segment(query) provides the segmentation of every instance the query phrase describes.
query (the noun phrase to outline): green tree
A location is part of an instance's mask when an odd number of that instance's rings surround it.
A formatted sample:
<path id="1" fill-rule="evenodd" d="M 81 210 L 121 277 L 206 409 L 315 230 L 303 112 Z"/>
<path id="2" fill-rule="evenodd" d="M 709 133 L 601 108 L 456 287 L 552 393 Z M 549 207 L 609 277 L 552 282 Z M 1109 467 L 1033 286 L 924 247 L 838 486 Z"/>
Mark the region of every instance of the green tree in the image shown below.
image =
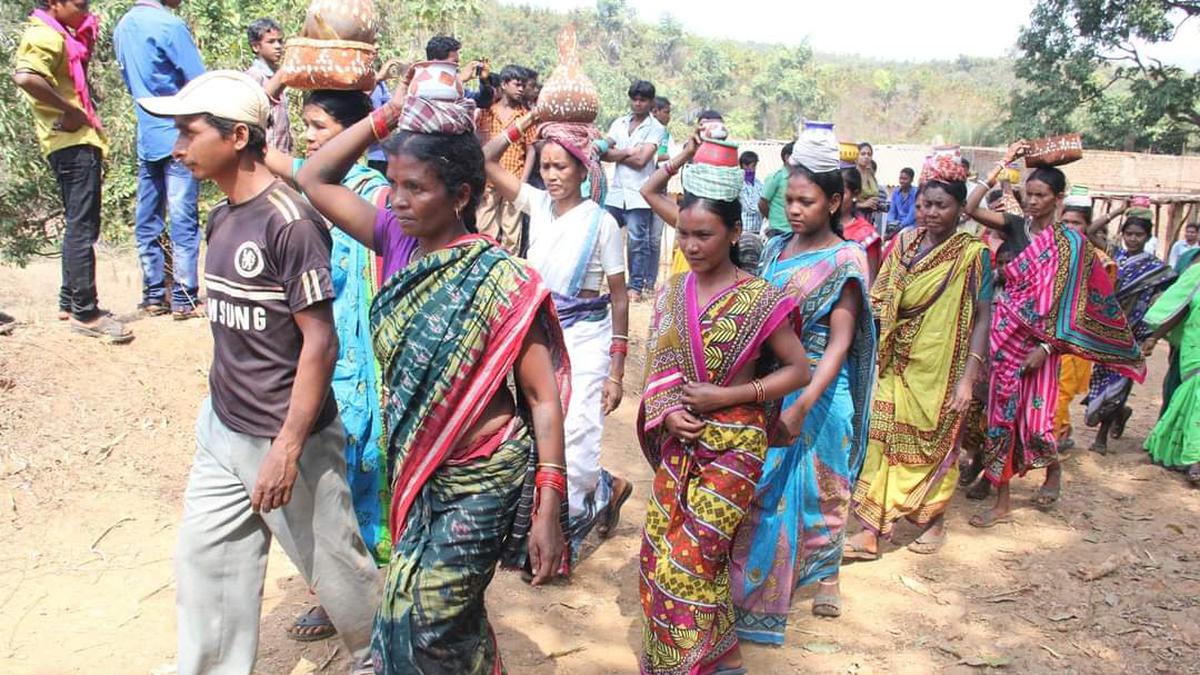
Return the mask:
<path id="1" fill-rule="evenodd" d="M 1046 0 L 1035 5 L 1029 26 L 1023 29 L 1017 44 L 1020 54 L 1014 72 L 1028 85 L 1013 95 L 1006 130 L 1012 135 L 1036 135 L 1060 133 L 1088 123 L 1088 113 L 1112 112 L 1111 100 L 1137 100 L 1137 115 L 1123 117 L 1136 128 L 1162 127 L 1160 138 L 1180 139 L 1200 131 L 1200 75 L 1147 56 L 1145 46 L 1174 40 L 1183 22 L 1200 14 L 1200 0 L 1139 0 L 1127 3 L 1108 0 Z M 1124 146 L 1130 135 L 1105 133 L 1093 139 L 1103 144 L 1119 140 L 1115 148 Z M 1151 147 L 1153 140 L 1139 133 L 1131 137 L 1137 150 Z"/>
<path id="2" fill-rule="evenodd" d="M 751 81 L 749 93 L 757 113 L 758 124 L 756 130 L 759 137 L 794 138 L 797 123 L 801 118 L 816 119 L 825 118 L 830 112 L 829 100 L 818 81 L 817 74 L 813 64 L 813 52 L 806 42 L 796 47 L 775 49 L 768 55 L 765 66 Z"/>
<path id="3" fill-rule="evenodd" d="M 703 108 L 717 108 L 733 83 L 734 68 L 732 60 L 716 47 L 707 43 L 701 43 L 691 49 L 688 61 L 687 71 L 684 76 L 687 90 L 693 105 Z"/>

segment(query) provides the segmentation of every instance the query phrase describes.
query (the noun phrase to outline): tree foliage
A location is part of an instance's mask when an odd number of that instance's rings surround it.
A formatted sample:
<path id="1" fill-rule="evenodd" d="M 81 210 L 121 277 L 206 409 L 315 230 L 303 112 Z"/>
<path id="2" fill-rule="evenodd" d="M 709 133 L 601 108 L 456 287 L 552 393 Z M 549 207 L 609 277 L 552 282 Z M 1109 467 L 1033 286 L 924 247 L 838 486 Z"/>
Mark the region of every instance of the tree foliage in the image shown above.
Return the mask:
<path id="1" fill-rule="evenodd" d="M 1147 45 L 1173 41 L 1185 22 L 1200 15 L 1200 0 L 1046 0 L 1035 5 L 1029 26 L 1023 29 L 1018 41 L 1019 56 L 1014 72 L 1027 84 L 1013 95 L 1005 131 L 1010 135 L 1035 136 L 1082 129 L 1090 146 L 1180 153 L 1189 137 L 1200 132 L 1200 74 L 1147 56 Z"/>
<path id="2" fill-rule="evenodd" d="M 1014 79 L 1006 62 L 974 58 L 942 63 L 888 63 L 814 54 L 809 45 L 764 45 L 702 38 L 687 34 L 678 20 L 666 14 L 651 24 L 638 20 L 629 0 L 597 0 L 595 7 L 561 13 L 519 6 L 501 6 L 494 0 L 377 0 L 381 20 L 380 53 L 382 59 L 422 60 L 425 41 L 436 32 L 453 33 L 464 42 L 463 59 L 490 58 L 495 71 L 508 62 L 529 66 L 547 76 L 557 61 L 555 36 L 568 22 L 578 26 L 581 61 L 600 92 L 602 128 L 627 110 L 626 90 L 634 79 L 649 79 L 674 105 L 673 135 L 683 137 L 702 108 L 720 109 L 736 138 L 792 138 L 799 119 L 833 119 L 844 139 L 927 143 L 935 139 L 976 144 L 995 137 L 995 120 Z M 25 19 L 34 0 L 4 0 L 0 7 L 0 144 L 6 151 L 0 154 L 0 256 L 19 261 L 56 250 L 62 210 L 57 188 L 33 137 L 28 106 L 7 76 Z M 92 0 L 92 9 L 102 17 L 102 37 L 89 76 L 113 148 L 106 161 L 102 221 L 107 241 L 127 241 L 131 236 L 136 189 L 135 117 L 112 52 L 111 29 L 135 0 Z M 252 57 L 243 29 L 257 17 L 274 16 L 291 36 L 301 29 L 308 0 L 187 0 L 179 8 L 210 68 L 245 68 Z M 202 209 L 218 197 L 210 185 L 202 194 Z M 298 96 L 293 96 L 293 124 L 299 124 Z"/>

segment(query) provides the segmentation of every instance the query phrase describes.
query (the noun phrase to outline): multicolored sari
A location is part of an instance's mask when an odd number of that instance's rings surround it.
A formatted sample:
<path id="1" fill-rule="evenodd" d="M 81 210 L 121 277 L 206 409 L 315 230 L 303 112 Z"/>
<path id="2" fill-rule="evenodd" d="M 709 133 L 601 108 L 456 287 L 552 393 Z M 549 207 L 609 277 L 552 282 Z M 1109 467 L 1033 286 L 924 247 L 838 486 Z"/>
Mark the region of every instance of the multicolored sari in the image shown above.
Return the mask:
<path id="1" fill-rule="evenodd" d="M 1042 231 L 1005 269 L 1006 282 L 994 305 L 990 342 L 992 354 L 991 397 L 989 401 L 986 476 L 995 484 L 1004 484 L 1015 474 L 1023 475 L 1030 469 L 1042 468 L 1058 461 L 1054 423 L 1060 355 L 1070 353 L 1109 367 L 1141 382 L 1145 373 L 1144 364 L 1097 251 L 1089 245 L 1083 235 L 1059 224 Z M 1030 351 L 1044 343 L 1052 350 L 1041 368 L 1031 373 L 1021 373 L 1022 363 Z"/>
<path id="2" fill-rule="evenodd" d="M 1151 332 L 1185 315 L 1182 323 L 1168 334 L 1167 339 L 1171 346 L 1173 355 L 1178 359 L 1179 383 L 1172 392 L 1166 408 L 1145 443 L 1145 447 L 1155 463 L 1172 468 L 1184 468 L 1200 462 L 1200 264 L 1191 264 L 1171 287 L 1159 297 L 1144 316 L 1145 325 Z"/>
<path id="3" fill-rule="evenodd" d="M 757 359 L 760 374 L 771 366 L 761 348 L 769 336 L 792 316 L 796 303 L 759 278 L 745 278 L 711 299 L 705 307 L 698 306 L 695 277 L 690 273 L 672 277 L 657 297 L 645 391 L 639 411 L 638 428 L 642 450 L 656 471 L 641 547 L 640 595 L 644 616 L 641 672 L 692 675 L 711 673 L 736 645 L 728 560 L 731 543 L 754 494 L 777 408 L 761 405 L 740 405 L 701 416 L 705 425 L 698 442 L 687 445 L 667 433 L 665 421 L 669 414 L 683 409 L 682 392 L 685 382 L 706 382 L 725 387 L 744 367 Z"/>
<path id="4" fill-rule="evenodd" d="M 746 524 L 737 534 L 731 565 L 734 601 L 738 611 L 737 635 L 746 640 L 782 645 L 794 589 L 836 575 L 840 567 L 852 488 L 863 461 L 876 350 L 875 333 L 867 296 L 868 263 L 863 248 L 849 241 L 827 249 L 802 253 L 785 260 L 779 258 L 793 234 L 772 238 L 764 255 L 764 277 L 799 303 L 800 335 L 814 369 L 824 355 L 829 338 L 828 318 L 848 283 L 863 297 L 851 348 L 836 378 L 809 412 L 795 445 L 770 448 Z M 795 392 L 784 398 L 783 407 L 791 406 L 803 392 Z"/>
<path id="5" fill-rule="evenodd" d="M 1122 249 L 1117 251 L 1114 259 L 1118 267 L 1116 298 L 1124 312 L 1135 340 L 1139 343 L 1152 333 L 1143 320 L 1155 297 L 1175 280 L 1176 274 L 1148 250 L 1132 256 Z M 1121 373 L 1101 365 L 1094 369 L 1085 403 L 1087 407 L 1085 422 L 1090 426 L 1095 426 L 1123 408 L 1132 388 L 1132 381 Z"/>
<path id="6" fill-rule="evenodd" d="M 921 228 L 900 233 L 898 242 L 884 262 L 871 292 L 871 303 L 880 324 L 880 352 L 877 382 L 872 407 L 867 455 L 854 492 L 854 513 L 863 526 L 883 537 L 890 537 L 895 522 L 903 517 L 923 526 L 944 512 L 957 486 L 960 431 L 964 416 L 949 409 L 955 389 L 966 370 L 976 310 L 992 303 L 992 275 L 990 250 L 976 237 L 961 231 L 922 255 L 918 252 L 926 231 Z"/>
<path id="7" fill-rule="evenodd" d="M 484 605 L 484 593 L 498 563 L 523 565 L 525 542 L 531 520 L 536 449 L 519 400 L 517 417 L 494 435 L 465 444 L 464 434 L 471 430 L 512 371 L 525 337 L 536 323 L 549 337 L 564 409 L 569 395 L 569 368 L 553 305 L 538 275 L 483 236 L 468 235 L 396 272 L 383 286 L 370 311 L 375 352 L 383 369 L 385 435 L 392 475 L 391 524 L 395 545 L 376 622 L 372 648 L 377 673 L 439 672 L 480 674 L 501 672 L 501 664 Z"/>

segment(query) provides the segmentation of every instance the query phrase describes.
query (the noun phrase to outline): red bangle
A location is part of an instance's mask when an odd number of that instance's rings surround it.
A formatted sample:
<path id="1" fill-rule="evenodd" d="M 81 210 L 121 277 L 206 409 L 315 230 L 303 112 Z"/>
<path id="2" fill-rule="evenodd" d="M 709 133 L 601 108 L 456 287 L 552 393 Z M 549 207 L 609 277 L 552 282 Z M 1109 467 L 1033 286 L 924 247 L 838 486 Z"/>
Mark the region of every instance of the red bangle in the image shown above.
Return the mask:
<path id="1" fill-rule="evenodd" d="M 668 176 L 674 176 L 678 173 L 679 169 L 674 167 L 673 160 L 669 160 L 664 163 L 664 170 Z"/>
<path id="2" fill-rule="evenodd" d="M 567 480 L 565 474 L 555 471 L 539 469 L 535 474 L 535 487 L 539 489 L 548 487 L 556 491 L 565 499 L 567 495 Z"/>
<path id="3" fill-rule="evenodd" d="M 386 139 L 390 133 L 388 122 L 382 110 L 373 110 L 370 115 L 373 134 L 377 140 L 382 141 Z"/>
<path id="4" fill-rule="evenodd" d="M 628 355 L 628 345 L 626 342 L 614 339 L 611 344 L 610 349 L 610 355 L 615 355 L 617 354 Z"/>
<path id="5" fill-rule="evenodd" d="M 519 143 L 522 137 L 522 133 L 515 123 L 514 123 L 505 130 L 506 137 L 510 144 L 515 144 Z"/>

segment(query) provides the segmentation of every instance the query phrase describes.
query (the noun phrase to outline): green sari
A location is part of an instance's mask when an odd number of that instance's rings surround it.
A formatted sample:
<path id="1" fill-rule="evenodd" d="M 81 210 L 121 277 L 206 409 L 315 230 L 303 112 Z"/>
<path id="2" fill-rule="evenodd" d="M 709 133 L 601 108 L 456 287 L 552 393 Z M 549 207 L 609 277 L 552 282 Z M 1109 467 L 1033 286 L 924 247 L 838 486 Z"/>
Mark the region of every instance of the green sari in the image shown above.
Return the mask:
<path id="1" fill-rule="evenodd" d="M 1154 462 L 1170 468 L 1184 468 L 1200 462 L 1200 264 L 1192 264 L 1182 276 L 1151 306 L 1144 319 L 1147 325 L 1155 329 L 1183 315 L 1183 321 L 1167 336 L 1174 353 L 1178 355 L 1180 383 L 1172 394 L 1168 405 L 1144 445 Z"/>

